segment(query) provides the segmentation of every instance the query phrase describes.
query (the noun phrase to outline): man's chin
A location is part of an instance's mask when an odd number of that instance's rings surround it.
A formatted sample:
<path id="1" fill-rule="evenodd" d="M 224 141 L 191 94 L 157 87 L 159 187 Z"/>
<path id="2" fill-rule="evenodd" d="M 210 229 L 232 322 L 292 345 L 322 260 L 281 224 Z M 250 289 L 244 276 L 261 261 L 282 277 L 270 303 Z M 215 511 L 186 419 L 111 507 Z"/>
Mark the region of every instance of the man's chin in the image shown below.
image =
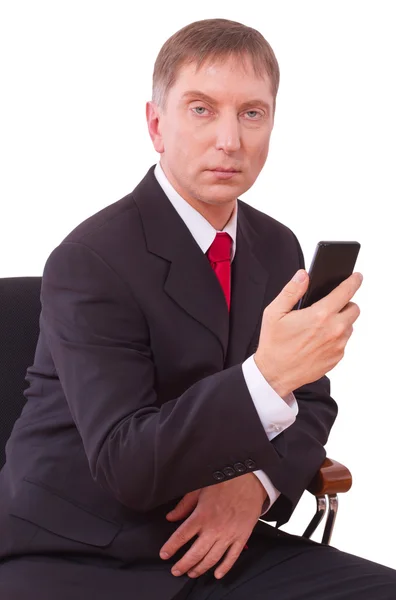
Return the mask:
<path id="1" fill-rule="evenodd" d="M 208 186 L 205 196 L 208 202 L 212 202 L 214 200 L 218 203 L 225 203 L 234 201 L 241 195 L 245 192 L 247 188 L 243 186 L 239 185 L 226 185 L 222 184 L 217 184 Z"/>
<path id="2" fill-rule="evenodd" d="M 220 206 L 235 202 L 239 194 L 233 190 L 233 193 L 223 194 L 219 193 L 218 190 L 214 190 L 212 194 L 208 194 L 200 198 L 201 201 L 207 204 Z"/>

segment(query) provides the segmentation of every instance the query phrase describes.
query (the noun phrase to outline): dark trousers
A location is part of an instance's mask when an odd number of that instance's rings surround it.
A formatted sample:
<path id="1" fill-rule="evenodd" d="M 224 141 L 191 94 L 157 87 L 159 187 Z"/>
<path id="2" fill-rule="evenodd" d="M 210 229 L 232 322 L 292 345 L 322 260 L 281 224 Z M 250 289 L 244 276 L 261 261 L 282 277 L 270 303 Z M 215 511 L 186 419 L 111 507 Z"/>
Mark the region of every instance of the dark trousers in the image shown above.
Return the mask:
<path id="1" fill-rule="evenodd" d="M 252 536 L 249 541 L 249 548 L 241 555 L 231 571 L 221 580 L 216 580 L 211 572 L 202 576 L 185 588 L 175 600 L 218 600 L 222 599 L 233 600 L 396 600 L 396 570 L 342 551 L 334 547 L 312 542 L 308 545 L 305 540 L 296 536 L 280 539 L 268 550 L 262 552 L 262 539 Z"/>
<path id="2" fill-rule="evenodd" d="M 396 570 L 341 551 L 334 547 L 316 543 L 296 536 L 285 536 L 270 542 L 253 534 L 249 540 L 247 550 L 243 551 L 231 571 L 221 580 L 216 580 L 213 575 L 214 568 L 194 581 L 185 577 L 186 583 L 181 592 L 172 594 L 170 578 L 175 584 L 176 578 L 170 575 L 170 565 L 130 567 L 126 565 L 115 568 L 104 561 L 99 563 L 82 556 L 27 556 L 14 558 L 0 564 L 0 600 L 92 600 L 161 600 L 166 599 L 178 600 L 396 600 Z"/>

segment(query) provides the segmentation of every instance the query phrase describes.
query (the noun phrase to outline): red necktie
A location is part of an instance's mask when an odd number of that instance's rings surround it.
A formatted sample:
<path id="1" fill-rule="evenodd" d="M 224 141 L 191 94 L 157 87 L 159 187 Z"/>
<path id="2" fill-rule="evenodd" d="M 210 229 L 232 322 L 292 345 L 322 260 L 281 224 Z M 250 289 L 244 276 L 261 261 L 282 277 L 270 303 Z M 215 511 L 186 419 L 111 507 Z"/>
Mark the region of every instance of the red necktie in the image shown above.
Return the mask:
<path id="1" fill-rule="evenodd" d="M 216 233 L 216 237 L 207 252 L 208 257 L 212 267 L 220 283 L 223 290 L 228 308 L 230 311 L 231 283 L 231 265 L 232 239 L 228 233 L 224 232 Z"/>

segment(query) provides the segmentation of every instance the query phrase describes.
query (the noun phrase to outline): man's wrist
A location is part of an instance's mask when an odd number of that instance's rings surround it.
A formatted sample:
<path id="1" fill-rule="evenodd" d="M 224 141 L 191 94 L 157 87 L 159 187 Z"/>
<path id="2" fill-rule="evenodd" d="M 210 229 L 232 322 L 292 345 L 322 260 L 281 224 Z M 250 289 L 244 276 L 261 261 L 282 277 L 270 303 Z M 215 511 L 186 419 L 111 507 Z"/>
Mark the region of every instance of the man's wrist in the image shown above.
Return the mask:
<path id="1" fill-rule="evenodd" d="M 269 374 L 255 353 L 253 356 L 256 365 L 267 382 L 278 395 L 283 399 L 289 395 L 292 390 L 291 390 L 275 376 Z"/>

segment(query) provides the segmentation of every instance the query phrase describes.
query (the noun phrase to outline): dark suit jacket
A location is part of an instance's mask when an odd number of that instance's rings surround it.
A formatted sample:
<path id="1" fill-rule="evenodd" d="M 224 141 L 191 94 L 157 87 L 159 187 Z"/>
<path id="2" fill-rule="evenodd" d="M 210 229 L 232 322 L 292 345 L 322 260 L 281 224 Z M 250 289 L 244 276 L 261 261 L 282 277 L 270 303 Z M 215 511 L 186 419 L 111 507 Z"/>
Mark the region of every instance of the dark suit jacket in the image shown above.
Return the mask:
<path id="1" fill-rule="evenodd" d="M 81 223 L 50 255 L 44 269 L 41 299 L 40 333 L 33 366 L 28 369 L 27 403 L 7 445 L 7 463 L 0 475 L 0 558 L 26 554 L 79 555 L 129 565 L 156 564 L 160 547 L 179 525 L 167 522 L 164 515 L 187 492 L 262 468 L 282 494 L 264 518 L 280 525 L 287 522 L 303 492 L 326 456 L 324 447 L 337 412 L 326 377 L 294 391 L 300 408 L 295 424 L 269 442 L 253 404 L 240 365 L 257 348 L 263 309 L 281 290 L 298 268 L 304 266 L 300 245 L 290 229 L 239 200 L 236 256 L 232 264 L 232 295 L 230 316 L 220 285 L 208 261 L 157 182 L 153 165 L 133 192 Z M 267 524 L 268 536 L 277 530 Z M 167 598 L 166 583 L 161 598 Z"/>

